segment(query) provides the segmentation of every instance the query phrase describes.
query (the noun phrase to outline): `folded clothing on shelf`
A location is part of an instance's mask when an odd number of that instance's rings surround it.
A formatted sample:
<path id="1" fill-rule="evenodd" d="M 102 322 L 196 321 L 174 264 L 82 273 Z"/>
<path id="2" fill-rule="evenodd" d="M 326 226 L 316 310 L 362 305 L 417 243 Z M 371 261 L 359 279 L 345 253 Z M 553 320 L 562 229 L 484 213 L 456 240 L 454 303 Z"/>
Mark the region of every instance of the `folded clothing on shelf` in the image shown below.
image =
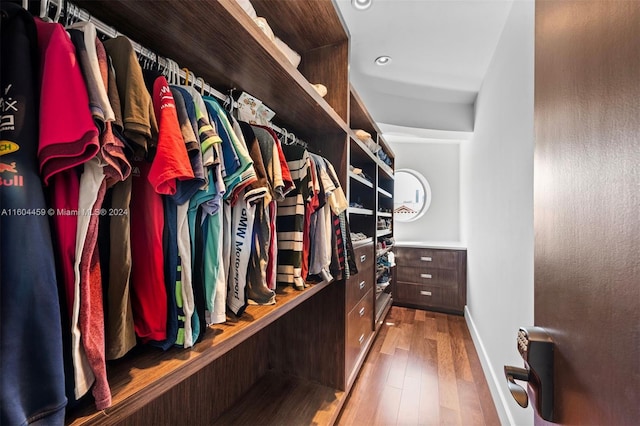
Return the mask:
<path id="1" fill-rule="evenodd" d="M 352 241 L 361 241 L 370 238 L 370 237 L 365 234 L 361 232 L 359 232 L 353 233 L 352 231 L 351 236 Z"/>
<path id="2" fill-rule="evenodd" d="M 357 138 L 363 142 L 367 142 L 366 141 L 371 139 L 371 134 L 361 129 L 356 129 L 354 132 Z"/>

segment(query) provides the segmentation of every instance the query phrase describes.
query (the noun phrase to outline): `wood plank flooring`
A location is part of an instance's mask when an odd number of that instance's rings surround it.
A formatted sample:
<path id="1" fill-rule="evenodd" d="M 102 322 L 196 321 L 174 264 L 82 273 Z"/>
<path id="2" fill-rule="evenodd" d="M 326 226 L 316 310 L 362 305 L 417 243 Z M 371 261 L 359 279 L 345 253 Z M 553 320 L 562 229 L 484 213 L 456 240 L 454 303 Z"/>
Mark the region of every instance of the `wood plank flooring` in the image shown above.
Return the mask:
<path id="1" fill-rule="evenodd" d="M 336 424 L 341 426 L 366 425 L 495 425 L 500 424 L 478 357 L 463 317 L 393 306 L 390 311 L 370 352 Z"/>

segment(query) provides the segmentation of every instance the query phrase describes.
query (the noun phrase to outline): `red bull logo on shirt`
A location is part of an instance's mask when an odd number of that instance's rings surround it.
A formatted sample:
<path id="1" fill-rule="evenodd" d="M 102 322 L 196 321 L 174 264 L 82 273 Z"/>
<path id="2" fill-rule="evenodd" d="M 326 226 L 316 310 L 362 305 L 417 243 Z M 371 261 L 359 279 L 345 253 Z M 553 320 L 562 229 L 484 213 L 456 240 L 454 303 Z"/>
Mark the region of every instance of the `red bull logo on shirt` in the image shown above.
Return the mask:
<path id="1" fill-rule="evenodd" d="M 15 161 L 8 163 L 0 162 L 0 172 L 2 177 L 0 180 L 0 186 L 13 186 L 20 187 L 24 186 L 24 179 L 22 175 L 18 174 L 17 166 Z M 19 145 L 13 142 L 5 140 L 1 140 L 0 143 L 0 156 L 6 155 L 16 151 L 19 149 Z"/>

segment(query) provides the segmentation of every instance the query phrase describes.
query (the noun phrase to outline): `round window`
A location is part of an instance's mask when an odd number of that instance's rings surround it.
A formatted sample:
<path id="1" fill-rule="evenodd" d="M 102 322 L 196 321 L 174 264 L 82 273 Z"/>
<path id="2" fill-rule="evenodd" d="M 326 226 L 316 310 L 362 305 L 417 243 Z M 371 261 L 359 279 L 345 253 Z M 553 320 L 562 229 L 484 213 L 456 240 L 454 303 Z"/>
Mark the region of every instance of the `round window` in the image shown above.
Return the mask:
<path id="1" fill-rule="evenodd" d="M 427 180 L 423 175 L 416 171 L 411 169 L 399 169 L 395 171 L 394 196 L 394 220 L 402 222 L 408 222 L 417 220 L 424 215 L 430 206 L 431 202 L 431 189 Z"/>

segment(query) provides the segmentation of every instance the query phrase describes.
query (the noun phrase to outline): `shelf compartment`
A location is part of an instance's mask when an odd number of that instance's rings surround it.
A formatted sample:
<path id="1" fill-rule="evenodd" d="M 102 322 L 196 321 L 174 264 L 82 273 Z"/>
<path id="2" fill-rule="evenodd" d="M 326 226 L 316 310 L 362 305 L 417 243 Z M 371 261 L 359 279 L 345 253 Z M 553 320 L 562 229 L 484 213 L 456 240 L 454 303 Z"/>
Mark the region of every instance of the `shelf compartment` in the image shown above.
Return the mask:
<path id="1" fill-rule="evenodd" d="M 353 207 L 349 207 L 348 209 L 348 213 L 351 214 L 355 214 L 371 216 L 374 214 L 374 211 L 370 209 L 359 208 Z"/>
<path id="2" fill-rule="evenodd" d="M 341 406 L 346 398 L 345 392 L 327 387 L 310 381 L 274 372 L 269 372 L 253 386 L 249 392 L 228 411 L 212 423 L 216 425 L 245 424 L 255 424 L 258 418 L 261 425 L 303 424 L 333 424 Z"/>
<path id="3" fill-rule="evenodd" d="M 350 171 L 348 172 L 348 176 L 352 179 L 357 181 L 370 188 L 372 188 L 374 187 L 373 183 L 358 175 Z"/>
<path id="4" fill-rule="evenodd" d="M 387 253 L 393 249 L 393 246 L 390 246 L 376 252 L 376 256 L 379 257 Z"/>
<path id="5" fill-rule="evenodd" d="M 386 236 L 392 234 L 392 230 L 388 229 L 384 229 L 382 230 L 377 230 L 376 235 L 376 237 L 381 237 Z"/>
<path id="6" fill-rule="evenodd" d="M 378 327 L 380 322 L 384 317 L 388 311 L 391 305 L 392 299 L 391 294 L 383 292 L 376 300 L 376 326 Z"/>
<path id="7" fill-rule="evenodd" d="M 393 198 L 393 195 L 387 191 L 379 187 L 377 189 L 378 193 L 383 195 L 384 196 L 388 198 Z M 381 215 L 382 217 L 382 214 Z M 390 214 L 389 215 L 390 217 Z"/>
<path id="8" fill-rule="evenodd" d="M 160 55 L 174 60 L 220 91 L 225 91 L 234 87 L 244 90 L 261 100 L 277 113 L 275 121 L 309 142 L 318 134 L 345 134 L 350 132 L 344 119 L 318 94 L 310 83 L 289 61 L 234 0 L 221 0 L 156 2 L 115 0 L 110 1 L 78 0 L 77 4 L 92 15 Z M 171 34 L 172 42 L 166 42 L 167 34 Z M 306 2 L 310 7 L 319 2 Z M 242 46 L 241 52 L 236 46 Z"/>
<path id="9" fill-rule="evenodd" d="M 159 349 L 147 346 L 136 348 L 121 360 L 111 362 L 108 366 L 108 373 L 112 396 L 112 406 L 104 411 L 97 412 L 93 404 L 70 410 L 66 420 L 66 424 L 77 425 L 99 423 L 109 424 L 127 417 L 161 394 L 182 382 L 241 344 L 331 284 L 327 282 L 321 282 L 301 291 L 289 287 L 277 289 L 277 305 L 265 306 L 248 306 L 244 314 L 238 318 L 228 318 L 227 323 L 210 326 L 203 340 L 190 349 L 172 348 L 165 352 Z"/>
<path id="10" fill-rule="evenodd" d="M 386 174 L 389 179 L 393 180 L 394 178 L 394 172 L 392 168 L 387 165 L 378 158 L 376 156 L 376 161 L 378 165 L 380 170 L 381 170 Z"/>

